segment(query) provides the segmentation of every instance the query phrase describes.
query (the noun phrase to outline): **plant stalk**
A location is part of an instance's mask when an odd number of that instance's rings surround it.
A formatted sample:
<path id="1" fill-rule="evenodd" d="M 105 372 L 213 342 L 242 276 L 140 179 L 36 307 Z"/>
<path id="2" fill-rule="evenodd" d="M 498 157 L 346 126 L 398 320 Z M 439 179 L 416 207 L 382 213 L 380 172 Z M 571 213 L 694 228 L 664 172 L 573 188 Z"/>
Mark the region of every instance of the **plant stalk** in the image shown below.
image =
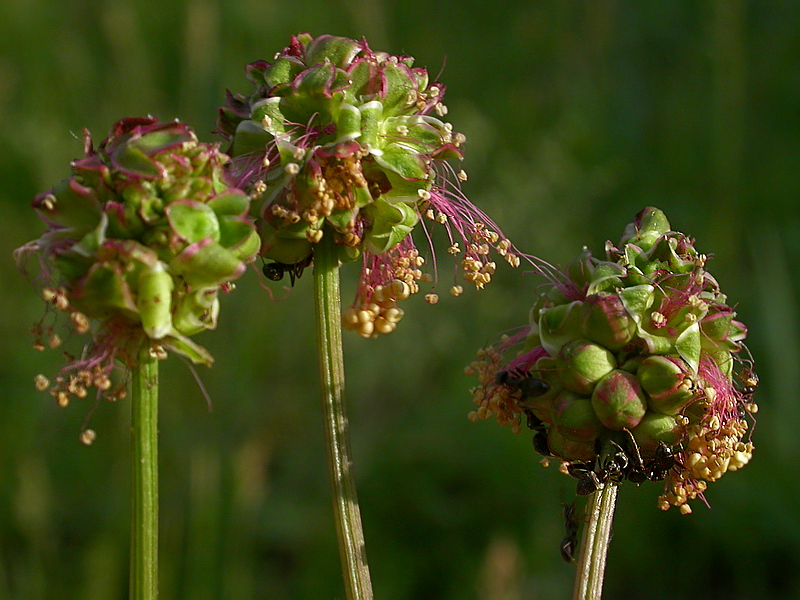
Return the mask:
<path id="1" fill-rule="evenodd" d="M 158 593 L 158 451 L 157 444 L 158 424 L 158 359 L 151 355 L 149 344 L 144 343 L 140 352 L 138 365 L 132 369 L 132 420 L 133 464 L 131 548 L 130 569 L 130 600 L 156 600 Z"/>
<path id="2" fill-rule="evenodd" d="M 607 484 L 589 497 L 586 507 L 586 515 L 587 521 L 584 528 L 580 546 L 580 555 L 573 596 L 573 600 L 600 600 L 602 592 L 607 552 L 610 540 L 612 524 L 618 489 L 617 485 Z"/>
<path id="3" fill-rule="evenodd" d="M 347 600 L 372 600 L 373 594 L 365 550 L 364 538 L 355 484 L 349 429 L 344 396 L 344 365 L 342 343 L 339 265 L 331 232 L 326 232 L 314 251 L 314 277 L 321 387 L 328 466 L 339 549 Z"/>

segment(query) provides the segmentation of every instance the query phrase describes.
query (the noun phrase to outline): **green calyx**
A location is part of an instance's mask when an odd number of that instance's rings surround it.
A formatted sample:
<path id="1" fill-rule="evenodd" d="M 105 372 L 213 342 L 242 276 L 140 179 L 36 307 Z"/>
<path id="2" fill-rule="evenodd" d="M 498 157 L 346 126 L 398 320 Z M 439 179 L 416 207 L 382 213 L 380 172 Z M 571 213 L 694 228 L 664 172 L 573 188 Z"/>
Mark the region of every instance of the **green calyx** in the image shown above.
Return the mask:
<path id="1" fill-rule="evenodd" d="M 197 362 L 211 363 L 208 353 L 185 337 L 216 326 L 219 290 L 243 274 L 246 263 L 255 258 L 261 244 L 254 225 L 248 217 L 250 201 L 246 194 L 228 184 L 223 167 L 229 159 L 214 146 L 198 142 L 190 127 L 178 122 L 159 123 L 153 118 L 123 120 L 114 125 L 110 134 L 95 150 L 86 136 L 87 157 L 72 163 L 72 177 L 48 193 L 39 195 L 32 204 L 49 228 L 35 244 L 54 270 L 50 279 L 67 290 L 70 306 L 93 319 L 121 318 L 140 323 L 145 335 Z"/>

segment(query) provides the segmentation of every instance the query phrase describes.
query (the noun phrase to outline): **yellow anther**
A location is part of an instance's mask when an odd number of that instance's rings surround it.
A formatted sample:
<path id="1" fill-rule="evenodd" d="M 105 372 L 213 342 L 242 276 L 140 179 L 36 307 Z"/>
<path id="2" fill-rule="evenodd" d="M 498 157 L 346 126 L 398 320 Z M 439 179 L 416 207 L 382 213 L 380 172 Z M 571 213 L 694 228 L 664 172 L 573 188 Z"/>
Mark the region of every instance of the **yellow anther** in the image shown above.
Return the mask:
<path id="1" fill-rule="evenodd" d="M 87 429 L 80 433 L 80 441 L 85 445 L 91 445 L 95 441 L 96 437 L 96 432 L 91 429 Z"/>

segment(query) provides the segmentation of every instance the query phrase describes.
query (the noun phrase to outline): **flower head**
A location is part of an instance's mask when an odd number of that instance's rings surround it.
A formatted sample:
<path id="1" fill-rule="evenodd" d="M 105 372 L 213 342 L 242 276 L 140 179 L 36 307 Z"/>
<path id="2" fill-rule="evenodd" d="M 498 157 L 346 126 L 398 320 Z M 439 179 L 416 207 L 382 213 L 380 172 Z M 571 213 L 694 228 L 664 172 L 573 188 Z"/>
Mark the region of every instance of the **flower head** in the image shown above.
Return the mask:
<path id="1" fill-rule="evenodd" d="M 255 88 L 250 97 L 229 94 L 227 105 L 220 110 L 219 131 L 230 140 L 231 168 L 240 186 L 252 193 L 262 241 L 261 255 L 279 265 L 268 272 L 279 277 L 284 270 L 296 274 L 312 261 L 315 245 L 326 235 L 334 237 L 341 263 L 362 259 L 362 274 L 356 301 L 343 317 L 344 326 L 368 337 L 393 330 L 403 311 L 395 303 L 418 290 L 424 261 L 408 234 L 425 218 L 446 227 L 452 254 L 459 254 L 466 279 L 480 288 L 490 280 L 496 264 L 488 257 L 491 247 L 514 266 L 520 262 L 494 224 L 462 195 L 458 184 L 467 177 L 461 170 L 451 183 L 446 176 L 455 174 L 446 159 L 461 159 L 464 136 L 441 118 L 448 112 L 443 103 L 444 85 L 430 82 L 426 69 L 413 67 L 413 58 L 372 51 L 365 41 L 325 35 L 316 38 L 304 33 L 292 38 L 291 43 L 270 62 L 260 61 L 248 66 L 247 73 Z M 460 286 L 454 285 L 450 293 L 460 294 Z M 435 294 L 428 294 L 429 303 L 436 300 Z"/>
<path id="2" fill-rule="evenodd" d="M 227 291 L 258 253 L 259 239 L 253 223 L 248 219 L 249 197 L 229 184 L 223 166 L 229 159 L 213 145 L 199 143 L 192 129 L 180 122 L 159 123 L 151 117 L 123 119 L 113 126 L 109 135 L 96 149 L 85 131 L 85 157 L 71 163 L 72 175 L 53 189 L 34 198 L 33 207 L 48 228 L 42 236 L 17 250 L 18 260 L 38 256 L 44 298 L 51 310 L 69 313 L 72 327 L 78 334 L 91 333 L 92 341 L 79 360 L 72 358 L 51 391 L 63 406 L 71 396 L 85 395 L 85 388 L 92 386 L 103 392 L 111 388 L 108 376 L 116 358 L 132 366 L 143 343 L 150 342 L 152 352 L 161 355 L 170 350 L 199 363 L 211 364 L 211 355 L 188 337 L 215 326 L 219 308 L 218 291 Z M 57 346 L 58 338 L 53 326 L 41 324 L 34 328 L 38 346 Z"/>
<path id="3" fill-rule="evenodd" d="M 618 246 L 607 242 L 605 260 L 595 259 L 587 249 L 561 274 L 550 271 L 548 280 L 530 314 L 530 323 L 479 352 L 478 359 L 467 370 L 481 381 L 472 396 L 479 409 L 469 414 L 472 420 L 495 418 L 519 431 L 522 414 L 535 432 L 534 445 L 541 454 L 562 460 L 563 470 L 578 479 L 578 493 L 590 493 L 600 485 L 623 481 L 665 480 L 665 490 L 658 503 L 662 509 L 677 505 L 683 513 L 692 512 L 687 502 L 703 494 L 708 483 L 747 464 L 754 448 L 748 434 L 748 420 L 758 409 L 752 398 L 757 379 L 743 341 L 747 332 L 706 267 L 707 256 L 696 252 L 692 239 L 672 230 L 662 211 L 646 207 L 626 229 Z"/>

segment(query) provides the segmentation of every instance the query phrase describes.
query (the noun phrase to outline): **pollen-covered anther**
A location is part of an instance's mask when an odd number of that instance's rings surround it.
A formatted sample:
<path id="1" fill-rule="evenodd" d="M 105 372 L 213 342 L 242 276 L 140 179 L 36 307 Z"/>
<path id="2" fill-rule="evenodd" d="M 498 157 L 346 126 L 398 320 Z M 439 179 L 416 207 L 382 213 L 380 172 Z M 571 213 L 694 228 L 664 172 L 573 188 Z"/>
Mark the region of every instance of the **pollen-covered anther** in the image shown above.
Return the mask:
<path id="1" fill-rule="evenodd" d="M 305 235 L 309 242 L 314 243 L 318 243 L 322 239 L 323 233 L 321 229 L 307 229 Z"/>
<path id="2" fill-rule="evenodd" d="M 48 346 L 52 349 L 54 349 L 61 345 L 61 340 L 60 336 L 56 333 L 52 333 L 48 339 Z"/>
<path id="3" fill-rule="evenodd" d="M 38 374 L 34 379 L 35 388 L 39 391 L 45 391 L 49 387 L 50 383 L 48 378 L 42 374 Z"/>
<path id="4" fill-rule="evenodd" d="M 708 303 L 706 302 L 696 294 L 689 295 L 688 302 L 689 306 L 695 310 L 704 311 L 708 309 Z"/>
<path id="5" fill-rule="evenodd" d="M 96 437 L 96 432 L 91 429 L 87 429 L 82 431 L 80 435 L 80 441 L 85 445 L 91 445 L 95 441 Z"/>
<path id="6" fill-rule="evenodd" d="M 453 255 L 460 254 L 461 250 L 458 243 L 456 242 L 451 245 L 448 249 L 447 252 Z"/>
<path id="7" fill-rule="evenodd" d="M 361 242 L 361 238 L 353 232 L 348 232 L 342 236 L 342 241 L 345 246 L 351 247 L 355 247 L 359 246 Z"/>
<path id="8" fill-rule="evenodd" d="M 55 392 L 54 397 L 55 395 L 57 405 L 62 408 L 66 408 L 69 404 L 70 397 L 68 393 L 63 390 Z"/>
<path id="9" fill-rule="evenodd" d="M 49 211 L 53 211 L 55 208 L 57 202 L 57 198 L 52 194 L 47 194 L 44 198 L 42 202 L 42 207 Z"/>
<path id="10" fill-rule="evenodd" d="M 515 268 L 520 266 L 520 260 L 518 256 L 510 253 L 505 255 L 505 259 L 508 264 Z"/>
<path id="11" fill-rule="evenodd" d="M 351 330 L 355 329 L 359 322 L 358 318 L 358 314 L 357 310 L 353 307 L 349 307 L 342 313 L 342 321 L 343 327 L 347 330 Z"/>
<path id="12" fill-rule="evenodd" d="M 149 353 L 152 358 L 159 360 L 165 360 L 167 357 L 167 353 L 165 349 L 162 345 L 158 344 L 152 344 L 149 349 Z"/>
<path id="13" fill-rule="evenodd" d="M 667 317 L 662 313 L 657 311 L 653 311 L 655 312 L 651 313 L 650 320 L 651 326 L 658 329 L 666 325 L 667 321 Z"/>
<path id="14" fill-rule="evenodd" d="M 93 379 L 92 384 L 95 388 L 101 391 L 106 391 L 111 388 L 112 383 L 109 377 L 105 373 L 97 376 Z"/>
<path id="15" fill-rule="evenodd" d="M 90 322 L 86 315 L 78 311 L 73 311 L 70 315 L 70 319 L 75 329 L 78 334 L 83 334 L 88 331 L 90 326 Z"/>
<path id="16" fill-rule="evenodd" d="M 440 212 L 436 214 L 435 221 L 440 224 L 444 224 L 447 223 L 448 219 L 447 215 L 441 212 Z"/>
<path id="17" fill-rule="evenodd" d="M 457 174 L 457 179 L 462 182 L 466 182 L 468 180 L 468 176 L 466 172 L 462 168 Z"/>
<path id="18" fill-rule="evenodd" d="M 300 170 L 300 166 L 296 163 L 289 163 L 283 168 L 287 175 L 293 176 L 297 175 Z"/>
<path id="19" fill-rule="evenodd" d="M 464 290 L 463 286 L 457 285 L 455 285 L 450 288 L 450 291 L 451 295 L 456 296 L 456 297 L 462 294 Z"/>
<path id="20" fill-rule="evenodd" d="M 425 295 L 425 301 L 429 304 L 434 305 L 439 302 L 439 297 L 437 294 L 433 293 L 429 293 Z"/>

